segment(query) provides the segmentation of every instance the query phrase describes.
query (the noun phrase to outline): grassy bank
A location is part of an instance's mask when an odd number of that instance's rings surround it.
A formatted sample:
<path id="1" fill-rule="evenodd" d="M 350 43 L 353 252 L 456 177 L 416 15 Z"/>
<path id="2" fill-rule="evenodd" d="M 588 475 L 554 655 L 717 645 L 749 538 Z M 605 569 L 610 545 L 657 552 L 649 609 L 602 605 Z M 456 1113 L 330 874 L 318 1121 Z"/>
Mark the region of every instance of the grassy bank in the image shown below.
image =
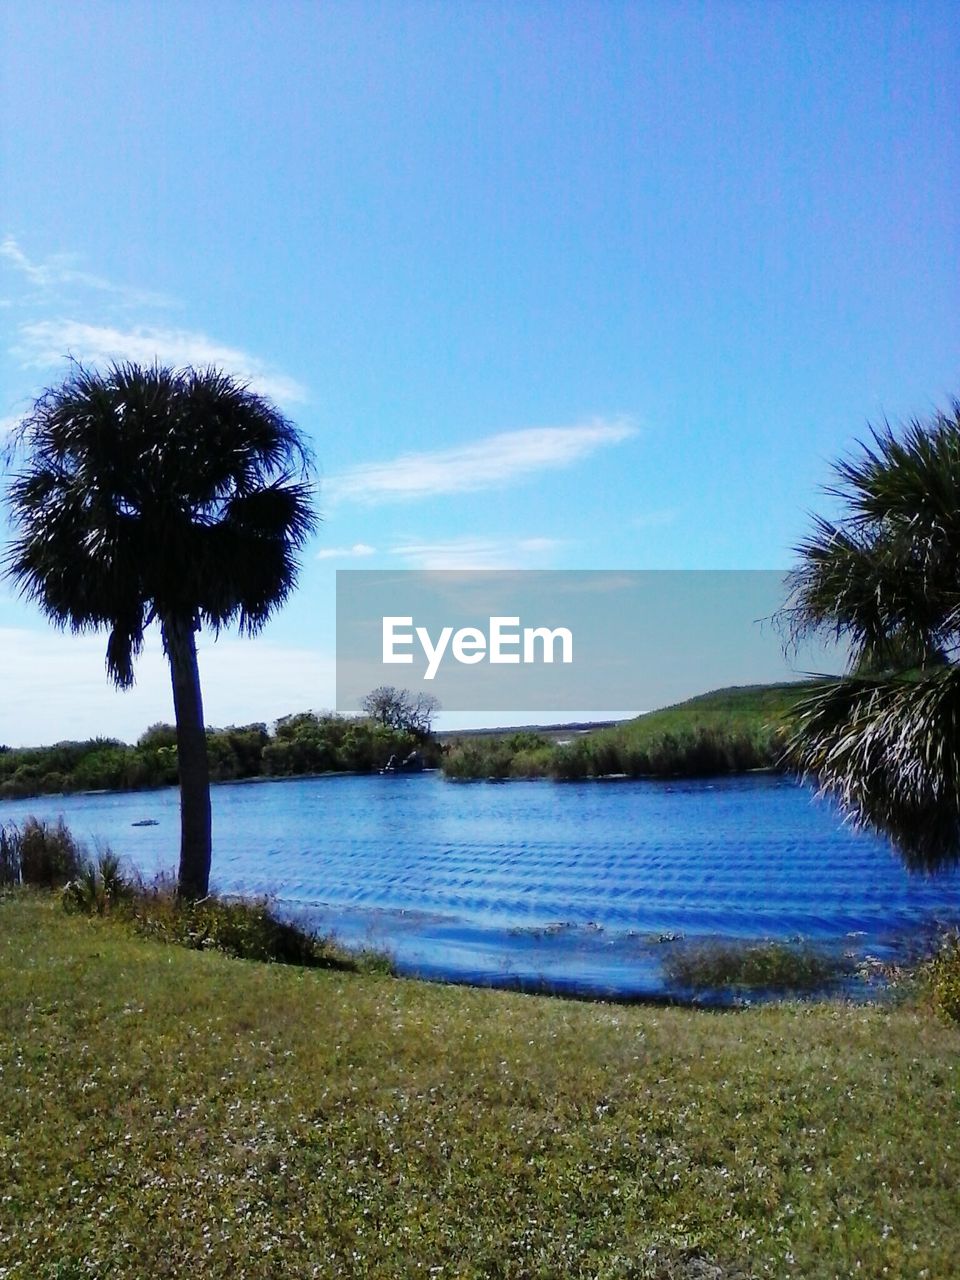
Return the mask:
<path id="1" fill-rule="evenodd" d="M 777 767 L 783 750 L 787 722 L 795 703 L 816 687 L 810 682 L 730 688 L 714 691 L 607 728 L 571 737 L 569 742 L 559 745 L 540 734 L 519 731 L 502 737 L 465 737 L 450 746 L 443 763 L 445 774 L 456 779 L 546 777 L 564 780 L 622 774 L 633 777 L 702 777 L 744 772 L 752 769 Z"/>
<path id="2" fill-rule="evenodd" d="M 0 902 L 0 1143 L 4 1168 L 0 1213 L 0 1274 L 20 1280 L 69 1280 L 80 1276 L 330 1277 L 683 1277 L 688 1280 L 752 1275 L 946 1277 L 957 1273 L 960 1233 L 955 1200 L 960 1168 L 960 1040 L 924 1009 L 781 1006 L 728 1014 L 587 1005 L 330 971 L 258 964 L 142 940 L 106 918 L 65 915 L 54 898 L 20 893 Z"/>

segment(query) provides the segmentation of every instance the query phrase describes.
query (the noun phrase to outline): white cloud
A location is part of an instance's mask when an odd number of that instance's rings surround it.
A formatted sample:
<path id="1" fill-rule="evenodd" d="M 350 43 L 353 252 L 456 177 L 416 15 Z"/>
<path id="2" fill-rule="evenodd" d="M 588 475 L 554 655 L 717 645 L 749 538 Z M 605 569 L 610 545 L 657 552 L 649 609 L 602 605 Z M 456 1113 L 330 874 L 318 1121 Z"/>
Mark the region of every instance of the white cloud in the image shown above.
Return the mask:
<path id="1" fill-rule="evenodd" d="M 260 361 L 242 351 L 218 343 L 202 334 L 185 330 L 139 327 L 126 330 L 69 320 L 47 320 L 20 325 L 19 340 L 11 352 L 28 367 L 39 368 L 57 364 L 69 355 L 85 363 L 96 365 L 115 360 L 128 360 L 144 364 L 157 362 L 177 366 L 217 366 L 249 382 L 254 390 L 282 402 L 301 402 L 307 397 L 304 388 L 292 378 L 267 370 Z"/>
<path id="2" fill-rule="evenodd" d="M 329 479 L 324 491 L 329 501 L 349 500 L 367 505 L 499 488 L 543 470 L 567 467 L 603 447 L 622 442 L 635 434 L 635 428 L 626 422 L 597 420 L 564 427 L 531 428 L 496 434 L 467 445 L 427 452 L 405 454 L 386 462 L 359 465 Z"/>
<path id="3" fill-rule="evenodd" d="M 403 559 L 408 567 L 424 570 L 460 570 L 519 569 L 565 545 L 561 540 L 540 537 L 512 540 L 465 536 L 444 541 L 426 542 L 409 541 L 393 547 L 390 554 Z"/>
<path id="4" fill-rule="evenodd" d="M 77 269 L 73 264 L 75 259 L 72 255 L 58 254 L 38 262 L 30 259 L 13 236 L 7 235 L 0 243 L 0 258 L 11 266 L 39 290 L 47 292 L 69 286 L 102 292 L 131 305 L 171 306 L 170 300 L 163 295 L 116 284 L 98 275 Z"/>
<path id="5" fill-rule="evenodd" d="M 323 560 L 349 558 L 361 558 L 370 556 L 375 554 L 376 548 L 363 543 L 357 543 L 350 547 L 325 548 L 316 553 L 316 560 Z"/>
<path id="6" fill-rule="evenodd" d="M 59 366 L 68 355 L 93 366 L 115 360 L 150 364 L 155 361 L 169 365 L 218 366 L 248 382 L 254 389 L 282 403 L 298 403 L 307 399 L 303 385 L 246 352 L 226 345 L 200 332 L 147 321 L 156 308 L 173 304 L 162 295 L 117 284 L 101 276 L 78 268 L 74 255 L 58 254 L 39 260 L 31 259 L 12 235 L 0 239 L 0 266 L 8 267 L 8 276 L 21 282 L 15 305 L 34 317 L 20 324 L 10 352 L 26 370 Z M 129 308 L 137 308 L 139 324 L 130 323 Z M 47 318 L 35 318 L 41 306 Z"/>
<path id="7" fill-rule="evenodd" d="M 106 634 L 82 636 L 16 627 L 0 627 L 0 667 L 5 671 L 6 689 L 1 741 L 9 745 L 37 745 L 104 734 L 133 742 L 150 723 L 174 720 L 169 669 L 157 636 L 151 634 L 136 667 L 136 685 L 125 693 L 114 689 L 105 672 Z M 217 641 L 202 636 L 199 656 L 206 721 L 213 726 L 271 720 L 295 711 L 333 707 L 335 698 L 335 663 L 333 657 L 316 650 L 281 646 L 263 638 L 241 639 L 226 636 Z"/>

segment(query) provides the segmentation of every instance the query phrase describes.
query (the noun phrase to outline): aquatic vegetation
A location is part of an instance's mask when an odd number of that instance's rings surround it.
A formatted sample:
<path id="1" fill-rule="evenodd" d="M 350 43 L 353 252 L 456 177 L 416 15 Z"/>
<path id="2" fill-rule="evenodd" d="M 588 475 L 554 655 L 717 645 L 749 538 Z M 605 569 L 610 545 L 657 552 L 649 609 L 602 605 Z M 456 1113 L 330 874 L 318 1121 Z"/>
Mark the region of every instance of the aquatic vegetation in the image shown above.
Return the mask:
<path id="1" fill-rule="evenodd" d="M 679 944 L 664 957 L 663 968 L 672 986 L 697 990 L 738 988 L 769 992 L 811 992 L 825 989 L 853 971 L 853 963 L 841 954 L 808 944 L 771 941 L 752 943 L 709 941 L 687 945 Z"/>

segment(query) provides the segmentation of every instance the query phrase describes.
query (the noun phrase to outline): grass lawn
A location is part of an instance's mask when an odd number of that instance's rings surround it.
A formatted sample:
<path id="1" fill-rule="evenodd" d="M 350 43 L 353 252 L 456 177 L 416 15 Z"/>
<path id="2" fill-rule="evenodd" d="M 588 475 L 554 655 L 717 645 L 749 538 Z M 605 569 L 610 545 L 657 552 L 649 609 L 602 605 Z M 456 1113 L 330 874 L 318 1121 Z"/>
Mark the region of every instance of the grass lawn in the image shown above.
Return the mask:
<path id="1" fill-rule="evenodd" d="M 727 1013 L 589 1004 L 235 960 L 144 940 L 106 919 L 65 916 L 53 896 L 16 894 L 0 902 L 0 1277 L 47 1280 L 87 1277 L 511 1277 L 679 1277 L 701 1280 L 746 1276 L 947 1277 L 960 1275 L 960 1033 L 921 1007 L 778 1006 Z"/>

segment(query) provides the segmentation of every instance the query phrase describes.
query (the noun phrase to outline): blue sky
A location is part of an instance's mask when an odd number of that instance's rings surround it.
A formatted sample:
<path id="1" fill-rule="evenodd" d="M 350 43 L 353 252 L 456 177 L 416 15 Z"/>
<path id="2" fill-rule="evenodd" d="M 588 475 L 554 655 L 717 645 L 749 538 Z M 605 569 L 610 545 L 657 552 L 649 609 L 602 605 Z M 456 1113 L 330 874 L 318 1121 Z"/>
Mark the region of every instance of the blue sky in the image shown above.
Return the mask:
<path id="1" fill-rule="evenodd" d="M 208 719 L 220 724 L 332 704 L 334 574 L 337 568 L 777 568 L 788 564 L 833 459 L 875 420 L 925 414 L 958 392 L 958 83 L 960 24 L 955 5 L 927 3 L 391 3 L 14 4 L 0 6 L 0 325 L 0 417 L 7 426 L 64 368 L 64 355 L 222 364 L 272 395 L 313 440 L 322 470 L 323 529 L 305 559 L 301 590 L 258 642 L 224 639 L 203 660 Z M 0 655 L 10 676 L 0 715 L 0 741 L 25 742 L 106 731 L 128 737 L 171 712 L 163 661 L 153 645 L 133 694 L 112 694 L 103 676 L 101 639 L 62 639 L 7 591 L 0 605 Z"/>

